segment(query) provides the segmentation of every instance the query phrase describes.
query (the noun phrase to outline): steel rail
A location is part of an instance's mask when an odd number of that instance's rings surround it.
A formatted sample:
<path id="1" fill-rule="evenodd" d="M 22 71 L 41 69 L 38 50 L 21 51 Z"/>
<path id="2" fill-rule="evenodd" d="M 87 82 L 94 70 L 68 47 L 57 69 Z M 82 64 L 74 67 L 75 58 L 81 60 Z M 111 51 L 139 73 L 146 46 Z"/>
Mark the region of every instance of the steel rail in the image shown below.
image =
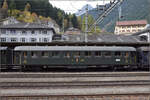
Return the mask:
<path id="1" fill-rule="evenodd" d="M 110 72 L 103 73 L 99 72 L 101 73 L 0 73 L 0 78 L 50 78 L 65 77 L 128 77 L 143 76 L 149 76 L 150 74 L 150 72 L 132 72 L 134 73 L 130 72 L 132 73 L 128 72 L 112 73 L 113 72 L 109 73 Z"/>

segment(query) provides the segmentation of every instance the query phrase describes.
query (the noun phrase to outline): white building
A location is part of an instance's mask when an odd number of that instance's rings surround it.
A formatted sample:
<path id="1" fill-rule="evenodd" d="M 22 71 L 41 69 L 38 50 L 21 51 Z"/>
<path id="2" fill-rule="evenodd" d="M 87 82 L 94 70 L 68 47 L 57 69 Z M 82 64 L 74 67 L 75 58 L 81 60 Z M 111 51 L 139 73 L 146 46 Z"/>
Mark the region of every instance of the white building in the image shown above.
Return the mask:
<path id="1" fill-rule="evenodd" d="M 31 42 L 29 43 L 36 42 L 51 42 L 52 40 L 53 33 L 54 35 L 55 33 L 55 32 L 53 28 L 50 28 L 46 26 L 39 24 L 35 23 L 37 24 L 33 23 L 16 23 L 18 24 L 14 24 L 4 25 L 0 26 L 0 41 L 3 42 Z"/>
<path id="2" fill-rule="evenodd" d="M 54 29 L 56 33 L 60 33 L 60 28 L 58 24 L 56 23 L 57 22 L 51 19 L 50 21 L 41 21 L 41 24 L 45 25 Z"/>
<path id="3" fill-rule="evenodd" d="M 20 23 L 20 22 L 13 17 L 9 17 L 0 21 L 0 24 L 3 25 L 15 24 Z"/>
<path id="4" fill-rule="evenodd" d="M 145 27 L 147 24 L 147 20 L 134 20 L 130 21 L 120 21 L 116 22 L 115 31 L 114 33 L 117 35 L 123 35 L 121 34 L 126 35 L 130 35 L 134 33 L 139 32 L 145 29 Z"/>

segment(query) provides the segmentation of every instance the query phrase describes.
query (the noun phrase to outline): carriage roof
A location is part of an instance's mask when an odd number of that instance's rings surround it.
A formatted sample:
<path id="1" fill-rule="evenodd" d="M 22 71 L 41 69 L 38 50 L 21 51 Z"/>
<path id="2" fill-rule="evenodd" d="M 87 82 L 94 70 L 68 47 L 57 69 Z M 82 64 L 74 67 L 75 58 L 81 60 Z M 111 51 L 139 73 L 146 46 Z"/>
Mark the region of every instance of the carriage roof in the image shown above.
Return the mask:
<path id="1" fill-rule="evenodd" d="M 7 50 L 7 47 L 0 47 L 0 50 Z"/>
<path id="2" fill-rule="evenodd" d="M 114 46 L 108 46 L 110 47 L 106 46 L 18 46 L 13 50 L 18 51 L 135 51 L 137 50 L 133 47 L 121 46 L 118 47 Z"/>
<path id="3" fill-rule="evenodd" d="M 143 51 L 149 51 L 150 53 L 150 47 L 139 47 L 138 49 L 142 50 Z"/>

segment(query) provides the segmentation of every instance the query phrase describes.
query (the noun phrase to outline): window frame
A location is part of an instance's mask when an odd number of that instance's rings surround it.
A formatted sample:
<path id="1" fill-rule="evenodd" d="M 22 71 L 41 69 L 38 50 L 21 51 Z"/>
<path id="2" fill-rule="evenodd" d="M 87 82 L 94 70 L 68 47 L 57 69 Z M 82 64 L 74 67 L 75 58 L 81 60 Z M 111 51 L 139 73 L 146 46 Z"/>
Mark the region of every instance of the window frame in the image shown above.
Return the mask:
<path id="1" fill-rule="evenodd" d="M 67 51 L 65 51 L 64 54 L 64 58 L 70 58 L 71 57 L 71 53 Z"/>
<path id="2" fill-rule="evenodd" d="M 87 57 L 91 57 L 92 56 L 92 52 L 90 51 L 84 51 L 84 56 Z M 87 53 L 87 54 L 86 55 L 86 53 Z"/>
<path id="3" fill-rule="evenodd" d="M 102 52 L 100 51 L 96 51 L 94 52 L 95 56 L 96 57 L 102 57 Z M 95 53 L 99 53 L 97 54 Z M 100 53 L 100 56 L 99 54 Z"/>
<path id="4" fill-rule="evenodd" d="M 31 51 L 31 58 L 38 58 L 38 52 L 36 51 Z M 32 53 L 33 53 L 33 54 L 32 55 Z M 35 54 L 35 55 L 34 56 L 34 54 Z"/>
<path id="5" fill-rule="evenodd" d="M 51 54 L 51 56 L 55 58 L 59 58 L 59 56 L 60 52 L 58 51 L 52 51 Z"/>
<path id="6" fill-rule="evenodd" d="M 17 42 L 17 38 L 11 38 L 10 41 L 13 42 Z"/>
<path id="7" fill-rule="evenodd" d="M 122 52 L 120 51 L 115 51 L 114 54 L 115 57 L 122 57 Z M 119 55 L 115 53 L 121 53 Z"/>
<path id="8" fill-rule="evenodd" d="M 41 55 L 43 58 L 48 58 L 49 56 L 49 52 L 47 51 L 43 51 L 42 50 Z M 43 54 L 44 52 L 44 56 Z M 46 54 L 48 55 L 45 55 Z"/>
<path id="9" fill-rule="evenodd" d="M 1 43 L 2 42 L 6 42 L 7 40 L 8 39 L 1 37 L 3 38 L 0 38 Z M 2 41 L 3 40 L 5 41 Z"/>
<path id="10" fill-rule="evenodd" d="M 35 38 L 30 38 L 30 41 L 33 42 L 37 42 L 37 39 Z M 31 40 L 34 39 L 34 41 Z"/>
<path id="11" fill-rule="evenodd" d="M 107 58 L 111 58 L 112 56 L 112 52 L 108 51 L 104 51 L 103 54 L 103 56 Z M 108 55 L 106 55 L 106 53 L 111 53 Z"/>

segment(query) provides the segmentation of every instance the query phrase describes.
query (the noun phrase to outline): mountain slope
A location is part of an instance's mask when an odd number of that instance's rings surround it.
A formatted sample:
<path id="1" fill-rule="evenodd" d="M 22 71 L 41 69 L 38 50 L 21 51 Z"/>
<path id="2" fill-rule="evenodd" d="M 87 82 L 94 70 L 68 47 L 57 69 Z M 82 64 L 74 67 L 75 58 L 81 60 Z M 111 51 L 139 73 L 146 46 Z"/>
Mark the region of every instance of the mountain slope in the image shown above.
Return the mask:
<path id="1" fill-rule="evenodd" d="M 77 11 L 75 14 L 76 16 L 80 16 L 85 13 L 86 13 L 86 8 L 87 6 L 88 5 L 88 11 L 93 9 L 93 7 L 92 6 L 88 4 L 87 5 L 84 6 L 80 9 L 82 10 Z"/>
<path id="2" fill-rule="evenodd" d="M 150 24 L 150 10 L 149 12 L 150 6 L 150 0 L 125 0 L 122 4 L 122 14 L 123 18 L 120 20 L 139 20 L 146 19 Z M 99 23 L 99 25 L 101 28 L 102 29 L 108 32 L 114 32 L 114 28 L 116 23 L 117 20 L 118 22 L 118 7 L 116 7 L 103 21 L 102 23 Z M 89 15 L 90 14 L 95 18 L 97 18 L 98 14 L 99 13 L 102 13 L 100 12 L 98 12 L 96 9 L 92 9 L 94 10 L 89 11 Z"/>

